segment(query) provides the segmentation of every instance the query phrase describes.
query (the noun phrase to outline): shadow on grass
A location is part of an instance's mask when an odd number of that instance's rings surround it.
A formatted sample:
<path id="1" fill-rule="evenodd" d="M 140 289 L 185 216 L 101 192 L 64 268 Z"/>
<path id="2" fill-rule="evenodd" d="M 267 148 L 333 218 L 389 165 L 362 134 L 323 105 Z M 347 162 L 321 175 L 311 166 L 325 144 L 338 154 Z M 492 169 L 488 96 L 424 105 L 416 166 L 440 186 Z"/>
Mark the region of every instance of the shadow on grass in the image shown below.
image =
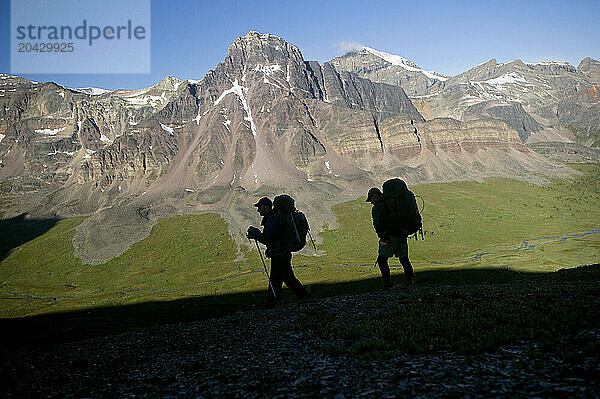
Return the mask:
<path id="1" fill-rule="evenodd" d="M 192 297 L 178 300 L 149 302 L 116 307 L 93 308 L 79 311 L 48 314 L 15 319 L 0 319 L 0 329 L 5 334 L 0 348 L 11 351 L 23 346 L 34 346 L 76 341 L 96 337 L 123 333 L 149 327 L 182 322 L 188 322 L 220 317 L 238 312 L 263 308 L 266 294 L 266 290 L 214 296 Z M 555 273 L 526 273 L 503 269 L 471 269 L 416 272 L 415 277 L 415 287 L 420 288 L 440 286 L 462 286 L 484 284 L 491 285 L 524 282 L 538 282 L 542 284 L 550 280 L 567 282 L 600 278 L 600 264 L 575 269 L 561 270 Z M 318 299 L 343 295 L 377 292 L 382 286 L 380 278 L 373 278 L 346 282 L 322 283 L 311 285 L 311 292 L 314 298 Z M 297 303 L 288 289 L 283 289 L 281 307 Z M 403 289 L 403 275 L 394 274 L 396 289 Z"/>
<path id="2" fill-rule="evenodd" d="M 4 260 L 12 249 L 16 248 L 32 240 L 50 230 L 59 220 L 58 218 L 42 219 L 31 219 L 26 212 L 20 215 L 9 219 L 0 220 L 0 261 Z"/>

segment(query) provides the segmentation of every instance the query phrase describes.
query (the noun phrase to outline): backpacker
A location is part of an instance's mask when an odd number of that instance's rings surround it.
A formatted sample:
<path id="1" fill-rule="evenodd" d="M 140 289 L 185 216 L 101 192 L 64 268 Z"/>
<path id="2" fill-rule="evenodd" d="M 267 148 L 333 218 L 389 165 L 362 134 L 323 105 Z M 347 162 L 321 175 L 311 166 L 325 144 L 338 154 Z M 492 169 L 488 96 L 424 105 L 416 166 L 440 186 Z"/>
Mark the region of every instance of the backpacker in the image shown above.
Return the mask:
<path id="1" fill-rule="evenodd" d="M 283 241 L 282 239 L 282 244 L 288 251 L 295 252 L 301 250 L 306 244 L 306 237 L 309 230 L 309 226 L 306 218 L 304 214 L 296 209 L 294 203 L 294 199 L 285 194 L 274 197 L 273 206 L 279 217 L 281 222 Z"/>
<path id="2" fill-rule="evenodd" d="M 387 220 L 387 225 L 389 233 L 393 235 L 411 235 L 417 233 L 422 227 L 422 221 L 414 195 L 407 187 L 405 181 L 395 178 L 386 181 L 383 185 L 383 194 Z"/>

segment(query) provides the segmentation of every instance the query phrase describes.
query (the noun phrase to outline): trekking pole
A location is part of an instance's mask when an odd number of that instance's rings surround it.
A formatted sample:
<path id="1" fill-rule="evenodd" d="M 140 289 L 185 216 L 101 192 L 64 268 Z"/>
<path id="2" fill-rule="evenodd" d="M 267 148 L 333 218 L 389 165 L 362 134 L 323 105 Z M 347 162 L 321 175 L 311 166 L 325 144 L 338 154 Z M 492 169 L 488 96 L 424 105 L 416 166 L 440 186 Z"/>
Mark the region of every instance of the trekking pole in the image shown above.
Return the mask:
<path id="1" fill-rule="evenodd" d="M 421 199 L 422 203 L 422 207 L 420 211 L 418 212 L 423 213 L 425 206 L 425 202 L 423 197 L 418 195 L 415 195 L 415 198 L 417 198 L 417 197 Z"/>
<path id="2" fill-rule="evenodd" d="M 269 284 L 269 288 L 270 287 L 274 297 L 276 300 L 276 296 L 273 285 L 272 285 L 268 271 L 257 240 L 255 239 L 254 239 L 264 268 L 265 273 L 266 273 Z"/>
<path id="3" fill-rule="evenodd" d="M 310 239 L 312 243 L 313 247 L 316 253 L 317 252 L 318 252 L 314 241 L 311 232 L 310 234 L 310 230 L 306 231 L 308 232 Z"/>
<path id="4" fill-rule="evenodd" d="M 419 237 L 418 236 L 419 233 L 421 237 L 421 240 L 424 240 L 424 234 L 422 226 L 416 234 L 415 232 L 415 238 Z M 422 207 L 420 211 L 418 211 L 422 214 L 424 210 L 425 206 L 425 203 L 424 198 L 418 195 L 414 196 L 417 197 L 421 199 L 422 203 Z"/>

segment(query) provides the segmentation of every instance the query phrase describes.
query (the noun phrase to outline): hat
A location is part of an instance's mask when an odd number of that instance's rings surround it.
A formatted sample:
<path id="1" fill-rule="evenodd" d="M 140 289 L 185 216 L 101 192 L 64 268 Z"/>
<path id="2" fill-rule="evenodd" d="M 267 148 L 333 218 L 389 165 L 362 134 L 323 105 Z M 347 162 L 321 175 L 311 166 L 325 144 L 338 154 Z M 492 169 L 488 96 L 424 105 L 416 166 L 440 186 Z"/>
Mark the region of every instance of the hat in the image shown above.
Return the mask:
<path id="1" fill-rule="evenodd" d="M 368 191 L 366 202 L 370 202 L 375 194 L 383 195 L 381 191 L 378 188 L 374 187 Z"/>
<path id="2" fill-rule="evenodd" d="M 267 197 L 263 197 L 253 206 L 258 207 L 262 205 L 266 205 L 270 207 L 272 207 L 272 201 Z"/>

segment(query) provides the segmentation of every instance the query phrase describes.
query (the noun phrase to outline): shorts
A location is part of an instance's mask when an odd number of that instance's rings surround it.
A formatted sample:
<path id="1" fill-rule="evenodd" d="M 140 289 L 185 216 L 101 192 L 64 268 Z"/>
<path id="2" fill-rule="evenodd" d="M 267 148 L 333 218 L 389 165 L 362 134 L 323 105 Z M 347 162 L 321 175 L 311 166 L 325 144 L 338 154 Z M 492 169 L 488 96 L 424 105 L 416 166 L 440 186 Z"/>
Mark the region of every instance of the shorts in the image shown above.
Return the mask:
<path id="1" fill-rule="evenodd" d="M 389 235 L 389 242 L 380 241 L 379 246 L 378 255 L 389 258 L 395 256 L 399 258 L 408 257 L 408 251 L 407 236 L 401 236 Z"/>

